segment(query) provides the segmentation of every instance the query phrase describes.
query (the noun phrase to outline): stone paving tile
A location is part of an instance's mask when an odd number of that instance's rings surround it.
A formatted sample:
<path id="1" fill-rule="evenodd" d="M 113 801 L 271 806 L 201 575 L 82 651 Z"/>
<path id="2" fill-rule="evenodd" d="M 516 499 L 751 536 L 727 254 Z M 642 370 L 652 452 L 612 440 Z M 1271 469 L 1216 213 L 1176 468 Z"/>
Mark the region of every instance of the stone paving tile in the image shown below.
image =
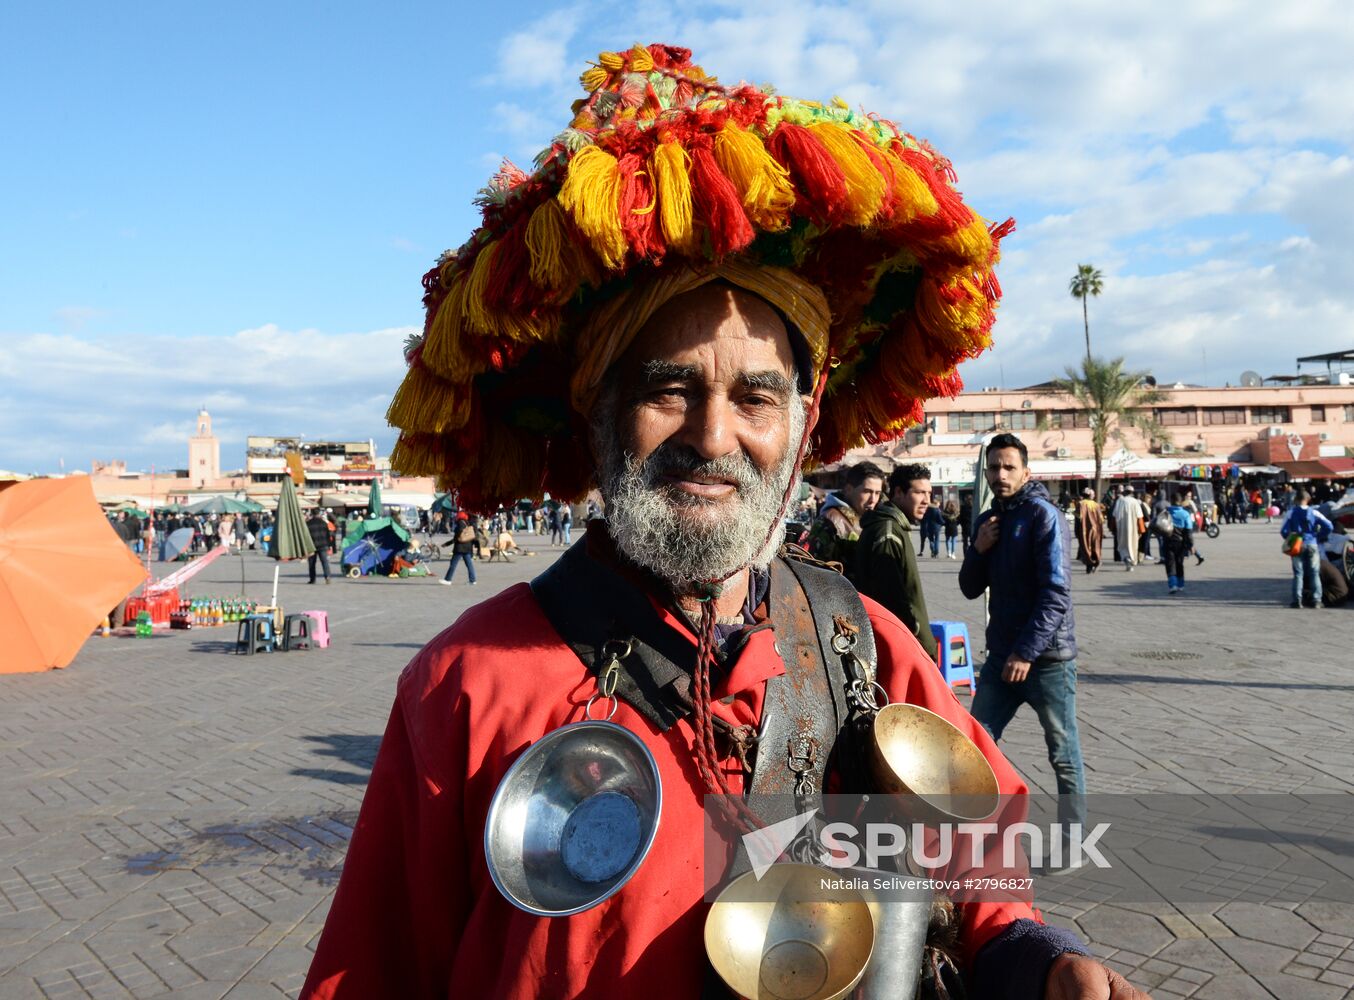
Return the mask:
<path id="1" fill-rule="evenodd" d="M 327 608 L 334 644 L 329 650 L 257 657 L 233 657 L 229 629 L 91 640 L 65 672 L 0 677 L 0 998 L 173 997 L 193 1000 L 296 997 L 330 901 L 400 670 L 418 648 L 472 603 L 544 569 L 552 553 L 482 568 L 480 587 L 438 587 L 435 581 L 342 580 L 328 588 L 306 586 L 303 567 L 283 565 L 278 595 L 288 608 Z M 1286 567 L 1274 558 L 1273 529 L 1226 526 L 1182 598 L 1168 598 L 1156 568 L 1076 577 L 1074 584 L 1080 646 L 1079 712 L 1090 793 L 1341 792 L 1354 791 L 1354 720 L 1346 710 L 1353 687 L 1343 651 L 1354 646 L 1354 613 L 1288 611 Z M 1198 864 L 1181 876 L 1220 891 L 1215 903 L 1133 900 L 1090 874 L 1040 882 L 1040 902 L 1049 920 L 1087 933 L 1094 951 L 1159 998 L 1338 997 L 1354 990 L 1354 905 L 1302 894 L 1349 850 L 1340 812 L 1316 797 L 1299 813 L 1311 840 L 1300 845 L 1219 844 L 1178 827 L 1179 838 L 1199 847 Z M 934 617 L 965 621 L 980 645 L 981 602 L 965 602 L 956 590 L 957 561 L 921 559 L 920 571 Z M 1054 789 L 1041 733 L 1031 713 L 1022 709 L 1008 729 L 1002 747 L 1033 789 Z M 209 567 L 193 590 L 199 594 L 238 593 L 241 566 L 233 560 Z M 248 592 L 263 597 L 271 585 L 273 563 L 250 554 L 244 561 Z M 1124 830 L 1144 839 L 1169 825 L 1161 817 L 1142 831 Z"/>

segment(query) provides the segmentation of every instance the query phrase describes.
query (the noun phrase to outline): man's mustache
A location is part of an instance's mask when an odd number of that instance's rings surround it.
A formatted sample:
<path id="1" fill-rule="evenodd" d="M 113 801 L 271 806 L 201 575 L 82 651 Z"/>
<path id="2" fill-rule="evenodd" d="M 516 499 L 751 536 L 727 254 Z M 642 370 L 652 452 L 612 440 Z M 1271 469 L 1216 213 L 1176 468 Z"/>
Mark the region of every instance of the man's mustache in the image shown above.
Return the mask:
<path id="1" fill-rule="evenodd" d="M 642 462 L 640 469 L 644 482 L 651 487 L 660 486 L 662 477 L 674 474 L 681 474 L 704 478 L 731 480 L 740 490 L 752 487 L 766 478 L 749 457 L 741 453 L 734 453 L 715 459 L 706 459 L 688 445 L 662 444 Z"/>

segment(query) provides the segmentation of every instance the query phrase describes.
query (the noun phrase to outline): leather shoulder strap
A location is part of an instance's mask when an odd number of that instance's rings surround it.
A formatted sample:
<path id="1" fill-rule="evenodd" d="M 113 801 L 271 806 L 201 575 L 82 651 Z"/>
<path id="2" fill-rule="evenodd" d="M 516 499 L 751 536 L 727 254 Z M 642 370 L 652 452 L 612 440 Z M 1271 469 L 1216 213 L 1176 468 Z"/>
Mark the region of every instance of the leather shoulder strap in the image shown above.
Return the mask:
<path id="1" fill-rule="evenodd" d="M 664 624 L 643 593 L 609 567 L 588 555 L 582 538 L 530 583 L 533 594 L 556 631 L 590 671 L 597 675 L 609 655 L 629 644 L 630 655 L 622 658 L 616 693 L 662 732 L 691 711 L 690 678 L 694 667 L 695 647 L 682 636 Z"/>

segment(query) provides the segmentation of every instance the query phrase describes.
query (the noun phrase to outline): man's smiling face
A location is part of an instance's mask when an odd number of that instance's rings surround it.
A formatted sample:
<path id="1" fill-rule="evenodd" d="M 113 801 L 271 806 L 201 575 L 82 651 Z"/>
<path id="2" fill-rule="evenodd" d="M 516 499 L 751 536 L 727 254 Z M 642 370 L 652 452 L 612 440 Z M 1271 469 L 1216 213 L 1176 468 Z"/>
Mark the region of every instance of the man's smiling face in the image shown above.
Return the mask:
<path id="1" fill-rule="evenodd" d="M 643 330 L 618 366 L 606 399 L 599 406 L 594 441 L 612 534 L 625 554 L 672 582 L 712 579 L 759 559 L 792 475 L 806 404 L 797 392 L 794 358 L 785 324 L 771 307 L 750 294 L 721 285 L 707 285 L 672 300 Z"/>

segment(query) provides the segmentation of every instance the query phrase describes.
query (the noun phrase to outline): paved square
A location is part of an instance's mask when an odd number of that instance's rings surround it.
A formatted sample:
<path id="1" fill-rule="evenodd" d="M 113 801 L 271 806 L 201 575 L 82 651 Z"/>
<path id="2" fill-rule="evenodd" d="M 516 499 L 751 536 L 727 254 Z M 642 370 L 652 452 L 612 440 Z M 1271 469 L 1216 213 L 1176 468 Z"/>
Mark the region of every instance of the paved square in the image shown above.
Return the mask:
<path id="1" fill-rule="evenodd" d="M 249 657 L 232 655 L 233 628 L 157 634 L 153 639 L 93 638 L 65 671 L 0 679 L 0 997 L 295 997 L 327 909 L 401 668 L 417 649 L 473 602 L 541 571 L 557 551 L 546 548 L 511 565 L 481 565 L 478 587 L 376 579 L 306 585 L 304 565 L 284 564 L 279 598 L 288 610 L 326 609 L 334 641 L 331 649 Z M 1225 528 L 1220 540 L 1200 542 L 1208 563 L 1190 568 L 1187 594 L 1170 598 L 1161 568 L 1147 565 L 1130 574 L 1110 562 L 1098 574 L 1074 579 L 1080 645 L 1080 718 L 1090 792 L 1354 792 L 1354 610 L 1289 611 L 1287 566 L 1275 527 L 1254 524 Z M 1343 998 L 1354 988 L 1354 906 L 1327 903 L 1275 906 L 1244 902 L 1188 907 L 1099 903 L 1092 885 L 1070 880 L 1041 889 L 1045 918 L 1079 929 L 1107 961 L 1159 997 Z M 220 560 L 193 582 L 194 594 L 234 594 L 266 597 L 274 563 L 252 553 Z M 963 620 L 980 636 L 981 603 L 962 600 L 955 580 L 959 563 L 922 558 L 920 562 L 932 617 Z M 1032 714 L 1023 710 L 1010 726 L 1004 748 L 1034 787 L 1053 790 L 1041 735 Z M 1212 877 L 1240 883 L 1263 876 L 1238 865 Z"/>

